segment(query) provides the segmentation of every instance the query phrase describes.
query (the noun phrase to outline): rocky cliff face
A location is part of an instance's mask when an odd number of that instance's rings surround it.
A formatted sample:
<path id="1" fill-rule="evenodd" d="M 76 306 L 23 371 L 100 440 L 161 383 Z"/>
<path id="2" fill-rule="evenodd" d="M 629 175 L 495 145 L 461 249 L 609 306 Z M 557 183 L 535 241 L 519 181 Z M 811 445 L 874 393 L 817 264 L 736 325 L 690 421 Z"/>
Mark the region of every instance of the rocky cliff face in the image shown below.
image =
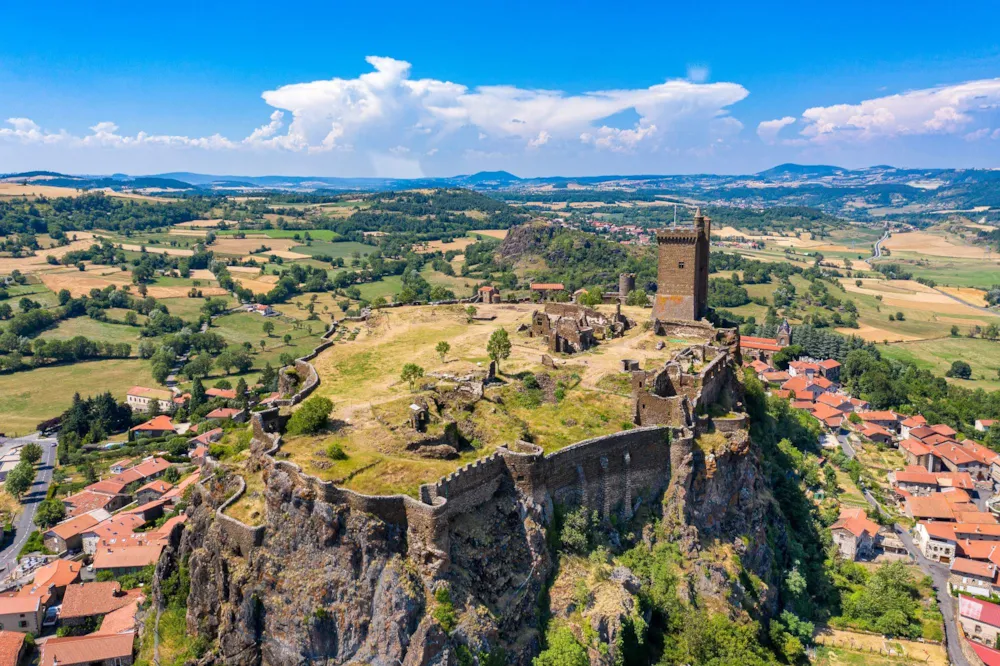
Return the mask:
<path id="1" fill-rule="evenodd" d="M 591 636 L 591 663 L 615 663 L 624 627 L 638 616 L 638 578 L 624 566 L 612 566 L 594 582 L 591 598 L 579 600 L 577 565 L 553 557 L 550 547 L 551 515 L 517 491 L 512 480 L 502 483 L 487 502 L 450 520 L 448 529 L 449 563 L 440 571 L 424 565 L 405 530 L 344 504 L 326 502 L 295 471 L 265 465 L 267 524 L 262 546 L 248 548 L 228 530 L 214 510 L 223 495 L 201 489 L 191 498 L 190 519 L 176 547 L 169 549 L 160 572 L 165 577 L 179 561 L 187 561 L 191 579 L 187 616 L 189 632 L 210 639 L 215 647 L 203 661 L 238 665 L 327 663 L 418 666 L 464 664 L 503 654 L 508 662 L 528 665 L 541 647 L 543 615 L 566 619 L 585 645 Z M 772 548 L 783 540 L 755 448 L 745 431 L 702 435 L 673 472 L 667 490 L 630 521 L 596 527 L 614 548 L 649 547 L 666 540 L 678 546 L 685 566 L 680 596 L 734 616 L 766 617 L 777 609 L 777 575 Z"/>

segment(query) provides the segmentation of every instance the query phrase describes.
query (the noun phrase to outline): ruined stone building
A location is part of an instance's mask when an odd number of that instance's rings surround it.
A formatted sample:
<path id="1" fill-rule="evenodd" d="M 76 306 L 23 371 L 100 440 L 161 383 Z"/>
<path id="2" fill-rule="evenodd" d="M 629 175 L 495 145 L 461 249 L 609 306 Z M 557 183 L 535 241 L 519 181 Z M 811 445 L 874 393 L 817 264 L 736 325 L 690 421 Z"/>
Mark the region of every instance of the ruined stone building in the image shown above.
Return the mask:
<path id="1" fill-rule="evenodd" d="M 657 231 L 658 259 L 658 288 L 653 307 L 653 322 L 674 320 L 687 321 L 699 321 L 707 314 L 710 235 L 710 219 L 699 213 L 695 217 L 693 226 L 665 228 Z"/>
<path id="2" fill-rule="evenodd" d="M 742 408 L 742 398 L 734 369 L 739 367 L 739 348 L 731 344 L 700 344 L 683 349 L 660 368 L 652 371 L 635 370 L 631 374 L 634 423 L 638 425 L 679 424 L 694 428 L 699 417 L 711 406 L 720 411 L 731 411 Z"/>
<path id="3" fill-rule="evenodd" d="M 562 353 L 575 353 L 584 351 L 594 346 L 598 339 L 605 339 L 620 336 L 632 326 L 632 322 L 620 313 L 620 304 L 614 315 L 608 316 L 588 307 L 572 304 L 548 303 L 543 310 L 533 312 L 531 325 L 528 332 L 530 337 L 540 337 L 546 339 L 550 351 Z"/>

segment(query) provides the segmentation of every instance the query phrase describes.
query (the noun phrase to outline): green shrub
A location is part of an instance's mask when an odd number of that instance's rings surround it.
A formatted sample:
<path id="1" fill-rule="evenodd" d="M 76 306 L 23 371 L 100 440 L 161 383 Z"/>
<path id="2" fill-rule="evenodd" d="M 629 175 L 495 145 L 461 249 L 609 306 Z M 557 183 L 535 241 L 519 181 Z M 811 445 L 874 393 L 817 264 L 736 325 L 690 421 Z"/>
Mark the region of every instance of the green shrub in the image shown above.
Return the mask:
<path id="1" fill-rule="evenodd" d="M 326 452 L 329 459 L 339 461 L 348 459 L 348 456 L 339 443 L 332 443 L 327 447 Z"/>

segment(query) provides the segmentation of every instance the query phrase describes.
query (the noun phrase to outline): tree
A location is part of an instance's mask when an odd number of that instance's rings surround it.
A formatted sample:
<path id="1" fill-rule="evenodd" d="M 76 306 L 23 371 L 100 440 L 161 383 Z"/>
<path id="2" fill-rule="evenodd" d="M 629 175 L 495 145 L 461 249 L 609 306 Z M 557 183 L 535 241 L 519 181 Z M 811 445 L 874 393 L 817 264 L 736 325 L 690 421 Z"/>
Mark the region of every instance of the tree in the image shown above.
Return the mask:
<path id="1" fill-rule="evenodd" d="M 5 489 L 16 498 L 20 499 L 23 494 L 32 486 L 35 478 L 35 469 L 33 465 L 25 460 L 21 460 L 8 474 L 5 481 Z"/>
<path id="2" fill-rule="evenodd" d="M 288 434 L 315 434 L 321 430 L 327 425 L 333 405 L 329 399 L 323 397 L 316 396 L 306 399 L 292 415 L 288 422 L 287 430 Z"/>
<path id="3" fill-rule="evenodd" d="M 189 411 L 192 411 L 203 405 L 206 399 L 206 393 L 201 379 L 196 377 L 193 382 L 192 385 Z"/>
<path id="4" fill-rule="evenodd" d="M 410 389 L 412 392 L 415 381 L 424 375 L 424 369 L 418 365 L 412 363 L 408 363 L 403 366 L 401 374 L 401 379 L 409 383 Z"/>
<path id="5" fill-rule="evenodd" d="M 171 483 L 175 483 L 179 480 L 180 476 L 178 469 L 174 466 L 169 466 L 164 472 L 163 478 L 166 482 Z"/>
<path id="6" fill-rule="evenodd" d="M 446 341 L 441 341 L 437 343 L 435 349 L 438 354 L 443 364 L 445 357 L 450 350 L 450 344 Z"/>
<path id="7" fill-rule="evenodd" d="M 290 344 L 292 338 L 291 334 L 286 333 L 283 337 L 283 342 L 286 346 Z"/>
<path id="8" fill-rule="evenodd" d="M 648 306 L 649 300 L 646 292 L 640 288 L 629 292 L 626 298 L 626 305 L 633 306 L 639 306 L 643 307 Z"/>
<path id="9" fill-rule="evenodd" d="M 208 353 L 204 353 L 191 360 L 183 366 L 182 374 L 188 378 L 205 377 L 209 374 L 214 363 L 212 358 Z"/>
<path id="10" fill-rule="evenodd" d="M 950 331 L 950 335 L 953 337 L 958 337 L 959 333 L 959 327 L 956 325 L 952 325 Z"/>
<path id="11" fill-rule="evenodd" d="M 273 332 L 275 327 L 273 322 L 269 321 L 265 321 L 262 328 L 264 333 L 270 338 Z"/>
<path id="12" fill-rule="evenodd" d="M 38 443 L 30 442 L 22 447 L 20 454 L 20 460 L 25 460 L 33 465 L 39 461 L 42 458 L 43 452 L 41 447 Z"/>
<path id="13" fill-rule="evenodd" d="M 547 637 L 547 648 L 534 658 L 532 666 L 588 666 L 590 662 L 586 648 L 580 644 L 571 630 L 562 624 L 549 631 Z"/>
<path id="14" fill-rule="evenodd" d="M 603 291 L 598 287 L 594 287 L 578 297 L 578 304 L 586 306 L 593 306 L 600 305 L 603 301 Z"/>
<path id="15" fill-rule="evenodd" d="M 950 369 L 946 372 L 946 376 L 949 377 L 963 379 L 970 379 L 972 374 L 971 366 L 966 361 L 956 360 L 951 365 Z"/>
<path id="16" fill-rule="evenodd" d="M 66 515 L 65 507 L 61 500 L 53 498 L 44 500 L 39 505 L 34 520 L 35 524 L 42 528 L 48 528 L 62 521 Z"/>
<path id="17" fill-rule="evenodd" d="M 509 358 L 511 351 L 511 343 L 508 334 L 504 328 L 499 328 L 492 333 L 487 344 L 487 352 L 489 357 L 496 363 L 498 372 L 500 367 L 500 361 Z"/>
<path id="18" fill-rule="evenodd" d="M 237 398 L 237 401 L 241 407 L 245 407 L 247 402 L 248 385 L 242 377 L 238 381 L 235 390 Z"/>
<path id="19" fill-rule="evenodd" d="M 786 370 L 790 362 L 797 359 L 806 352 L 802 345 L 794 344 L 785 347 L 774 354 L 772 361 L 775 368 L 779 370 Z"/>
<path id="20" fill-rule="evenodd" d="M 478 312 L 476 307 L 472 305 L 468 305 L 465 311 L 467 318 L 467 323 L 471 323 Z"/>

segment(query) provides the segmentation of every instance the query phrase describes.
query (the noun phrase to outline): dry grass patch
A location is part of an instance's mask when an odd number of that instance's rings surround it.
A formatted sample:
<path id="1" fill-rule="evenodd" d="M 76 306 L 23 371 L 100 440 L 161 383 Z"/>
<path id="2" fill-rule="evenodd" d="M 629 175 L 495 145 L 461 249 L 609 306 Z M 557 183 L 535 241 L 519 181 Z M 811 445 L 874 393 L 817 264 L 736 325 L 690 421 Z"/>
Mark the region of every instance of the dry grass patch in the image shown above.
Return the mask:
<path id="1" fill-rule="evenodd" d="M 890 342 L 901 342 L 925 339 L 919 336 L 906 335 L 896 331 L 876 327 L 865 324 L 856 329 L 846 328 L 838 328 L 837 331 L 845 335 L 855 335 L 860 337 L 867 341 L 876 342 L 883 342 L 887 340 Z"/>
<path id="2" fill-rule="evenodd" d="M 953 296 L 971 305 L 978 307 L 988 307 L 989 304 L 986 299 L 986 292 L 980 289 L 961 287 L 946 287 L 943 286 L 936 288 L 940 291 Z"/>
<path id="3" fill-rule="evenodd" d="M 970 258 L 981 259 L 986 256 L 985 247 L 962 244 L 942 235 L 925 231 L 915 231 L 893 234 L 883 245 L 893 252 L 911 252 L 924 255 L 961 258 Z"/>

